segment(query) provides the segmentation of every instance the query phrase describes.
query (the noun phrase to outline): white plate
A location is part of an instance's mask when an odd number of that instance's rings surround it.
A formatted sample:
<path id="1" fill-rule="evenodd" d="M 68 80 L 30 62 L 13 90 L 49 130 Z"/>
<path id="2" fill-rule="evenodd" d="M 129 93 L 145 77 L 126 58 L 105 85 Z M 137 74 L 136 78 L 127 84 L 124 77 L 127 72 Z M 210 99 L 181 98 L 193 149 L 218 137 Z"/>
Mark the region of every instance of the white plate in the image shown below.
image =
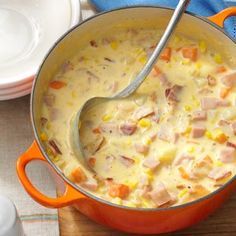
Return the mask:
<path id="1" fill-rule="evenodd" d="M 35 74 L 45 54 L 57 39 L 70 28 L 79 22 L 81 16 L 79 0 L 52 0 L 48 1 L 30 0 L 1 0 L 0 3 L 0 89 L 14 87 L 30 81 Z"/>
<path id="2" fill-rule="evenodd" d="M 0 96 L 5 95 L 13 94 L 18 92 L 23 91 L 32 87 L 32 84 L 33 80 L 31 80 L 27 82 L 18 86 L 14 87 L 7 88 L 3 89 L 0 89 Z"/>
<path id="3" fill-rule="evenodd" d="M 21 97 L 27 95 L 31 93 L 31 89 L 32 89 L 30 85 L 30 88 L 29 88 L 25 90 L 21 91 L 11 94 L 4 95 L 0 95 L 0 101 L 8 100 Z"/>

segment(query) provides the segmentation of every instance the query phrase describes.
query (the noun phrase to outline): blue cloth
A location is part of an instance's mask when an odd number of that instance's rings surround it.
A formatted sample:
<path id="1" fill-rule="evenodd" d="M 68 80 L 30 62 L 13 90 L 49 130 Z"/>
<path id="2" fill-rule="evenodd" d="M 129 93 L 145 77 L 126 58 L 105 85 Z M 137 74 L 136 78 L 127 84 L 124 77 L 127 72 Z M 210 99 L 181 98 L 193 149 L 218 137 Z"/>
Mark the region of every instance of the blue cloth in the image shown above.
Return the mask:
<path id="1" fill-rule="evenodd" d="M 127 6 L 144 5 L 161 6 L 174 8 L 180 0 L 90 0 L 90 1 L 95 7 L 98 11 L 105 11 Z M 201 16 L 210 16 L 215 14 L 221 11 L 226 8 L 227 8 L 227 5 L 225 1 L 221 0 L 192 0 L 189 5 L 188 9 L 187 10 Z M 234 39 L 236 39 L 236 34 L 235 30 L 236 26 L 236 22 L 235 18 L 230 18 L 226 20 L 225 25 L 225 29 L 228 34 Z M 235 1 L 231 0 L 232 5 L 236 5 L 236 0 Z"/>

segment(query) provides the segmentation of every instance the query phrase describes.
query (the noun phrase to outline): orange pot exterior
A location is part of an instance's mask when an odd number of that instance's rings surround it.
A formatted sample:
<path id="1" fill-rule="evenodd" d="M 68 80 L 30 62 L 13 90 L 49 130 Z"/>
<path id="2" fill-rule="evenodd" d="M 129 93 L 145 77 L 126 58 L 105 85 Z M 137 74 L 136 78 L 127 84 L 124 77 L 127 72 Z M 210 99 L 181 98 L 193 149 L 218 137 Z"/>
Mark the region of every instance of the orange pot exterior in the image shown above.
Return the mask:
<path id="1" fill-rule="evenodd" d="M 72 205 L 84 214 L 95 221 L 102 224 L 125 232 L 145 234 L 154 234 L 170 232 L 182 229 L 192 225 L 202 220 L 217 209 L 228 197 L 236 188 L 236 182 L 235 178 L 228 183 L 216 192 L 194 202 L 180 206 L 162 209 L 142 210 L 116 206 L 102 201 L 95 198 L 91 198 L 82 194 L 75 188 L 65 181 L 61 180 L 63 178 L 56 173 L 56 177 L 64 184 L 59 184 L 58 187 L 63 192 L 62 196 L 54 199 L 46 196 L 38 191 L 31 183 L 26 174 L 25 169 L 28 163 L 34 160 L 48 161 L 42 154 L 36 142 L 34 142 L 27 152 L 20 156 L 17 162 L 17 173 L 20 181 L 25 189 L 32 198 L 39 203 L 47 207 L 56 208 Z M 228 17 L 236 14 L 236 8 L 229 8 L 210 18 L 208 18 L 220 26 L 223 26 L 224 20 Z"/>

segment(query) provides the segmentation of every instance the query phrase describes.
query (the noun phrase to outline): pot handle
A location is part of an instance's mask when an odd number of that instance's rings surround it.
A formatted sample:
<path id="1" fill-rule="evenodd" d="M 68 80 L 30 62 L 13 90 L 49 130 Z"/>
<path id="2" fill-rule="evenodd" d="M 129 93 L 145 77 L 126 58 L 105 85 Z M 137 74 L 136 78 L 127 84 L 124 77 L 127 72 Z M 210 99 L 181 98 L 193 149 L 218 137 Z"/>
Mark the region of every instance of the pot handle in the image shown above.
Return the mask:
<path id="1" fill-rule="evenodd" d="M 229 17 L 232 16 L 236 16 L 236 7 L 231 7 L 227 8 L 223 10 L 215 15 L 208 17 L 208 20 L 212 21 L 212 22 L 221 27 L 225 26 L 224 25 L 224 21 Z"/>
<path id="2" fill-rule="evenodd" d="M 36 142 L 34 140 L 34 142 L 28 150 L 22 155 L 18 158 L 16 168 L 19 179 L 21 183 L 29 195 L 37 202 L 46 207 L 54 208 L 58 208 L 70 205 L 74 203 L 76 201 L 82 198 L 84 198 L 85 197 L 72 187 L 70 185 L 66 184 L 65 192 L 64 192 L 63 196 L 56 198 L 51 198 L 46 196 L 33 186 L 26 173 L 26 167 L 29 162 L 36 160 L 45 161 L 47 161 L 46 160 L 41 153 L 38 146 Z"/>

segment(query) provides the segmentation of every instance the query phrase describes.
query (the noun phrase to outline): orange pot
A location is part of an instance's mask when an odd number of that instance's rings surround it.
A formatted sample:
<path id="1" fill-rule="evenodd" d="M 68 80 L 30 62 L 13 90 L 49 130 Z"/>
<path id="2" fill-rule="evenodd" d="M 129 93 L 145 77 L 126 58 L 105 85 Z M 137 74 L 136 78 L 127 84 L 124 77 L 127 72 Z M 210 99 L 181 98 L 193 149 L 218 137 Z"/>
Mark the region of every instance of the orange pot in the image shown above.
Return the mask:
<path id="1" fill-rule="evenodd" d="M 236 185 L 235 177 L 216 191 L 198 200 L 185 204 L 168 208 L 154 209 L 135 209 L 116 205 L 98 198 L 71 182 L 63 174 L 53 163 L 48 157 L 38 136 L 39 130 L 39 104 L 49 81 L 52 76 L 66 59 L 71 57 L 77 48 L 83 47 L 84 43 L 107 27 L 111 27 L 122 22 L 131 26 L 137 24 L 144 26 L 151 25 L 157 25 L 164 28 L 173 11 L 172 9 L 153 7 L 134 7 L 130 8 L 125 8 L 103 13 L 87 20 L 74 28 L 59 40 L 46 57 L 40 69 L 37 77 L 35 81 L 31 98 L 31 110 L 32 122 L 36 140 L 32 145 L 17 161 L 17 172 L 20 180 L 25 189 L 32 198 L 39 203 L 47 207 L 58 208 L 70 205 L 74 206 L 85 215 L 97 222 L 122 231 L 133 233 L 148 234 L 169 232 L 178 230 L 192 225 L 205 218 L 219 207 L 235 189 Z M 222 29 L 224 20 L 230 16 L 236 15 L 236 7 L 231 7 L 207 19 L 188 13 L 183 17 L 182 21 L 177 30 L 188 37 L 196 38 L 204 38 L 208 44 L 221 50 L 226 59 L 230 57 L 232 63 L 236 64 L 235 58 L 236 52 L 235 42 L 224 34 Z M 34 160 L 40 160 L 48 163 L 52 169 L 56 180 L 57 186 L 63 194 L 62 196 L 54 199 L 46 196 L 38 191 L 32 184 L 26 174 L 25 169 L 27 164 Z"/>

